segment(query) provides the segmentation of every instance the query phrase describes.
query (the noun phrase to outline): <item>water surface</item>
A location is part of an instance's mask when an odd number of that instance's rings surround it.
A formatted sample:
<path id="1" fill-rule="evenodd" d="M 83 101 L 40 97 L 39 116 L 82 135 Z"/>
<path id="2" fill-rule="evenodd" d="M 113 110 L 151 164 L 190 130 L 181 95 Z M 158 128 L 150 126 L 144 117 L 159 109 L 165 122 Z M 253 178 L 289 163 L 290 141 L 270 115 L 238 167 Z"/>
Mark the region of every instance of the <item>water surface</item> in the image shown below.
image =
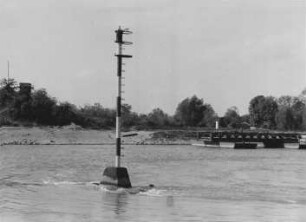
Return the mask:
<path id="1" fill-rule="evenodd" d="M 130 194 L 123 189 L 116 191 L 108 191 L 104 188 L 95 186 L 92 182 L 99 181 L 104 168 L 113 164 L 115 150 L 114 146 L 2 146 L 0 150 L 0 221 L 23 221 L 27 222 L 50 221 L 279 221 L 306 221 L 306 160 L 306 151 L 291 149 L 261 149 L 253 150 L 209 149 L 200 147 L 184 146 L 125 146 L 123 164 L 128 168 L 132 185 L 136 187 L 151 184 L 156 185 L 155 189 L 135 194 Z"/>

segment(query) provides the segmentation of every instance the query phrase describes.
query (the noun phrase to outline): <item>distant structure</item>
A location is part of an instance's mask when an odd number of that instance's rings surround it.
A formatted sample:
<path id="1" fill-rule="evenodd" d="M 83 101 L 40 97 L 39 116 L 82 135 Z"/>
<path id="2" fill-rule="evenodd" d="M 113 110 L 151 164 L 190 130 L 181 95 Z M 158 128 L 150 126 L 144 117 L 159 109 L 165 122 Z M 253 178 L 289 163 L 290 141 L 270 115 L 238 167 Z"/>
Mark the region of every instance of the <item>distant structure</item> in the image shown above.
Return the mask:
<path id="1" fill-rule="evenodd" d="M 8 60 L 7 63 L 7 79 L 9 83 L 10 75 L 10 64 Z"/>
<path id="2" fill-rule="evenodd" d="M 28 95 L 30 95 L 32 91 L 33 87 L 31 83 L 26 83 L 24 82 L 19 84 L 19 94 Z M 11 62 L 7 61 L 7 82 L 8 84 L 14 80 L 10 78 L 10 63 Z"/>
<path id="3" fill-rule="evenodd" d="M 129 45 L 133 43 L 123 40 L 123 34 L 132 34 L 132 32 L 127 29 L 121 29 L 120 27 L 115 31 L 116 35 L 116 41 L 115 41 L 118 45 L 118 54 L 114 55 L 117 57 L 117 65 L 118 87 L 117 105 L 116 126 L 116 150 L 115 167 L 108 167 L 104 170 L 102 179 L 101 184 L 106 185 L 111 185 L 119 187 L 128 188 L 132 187 L 129 177 L 127 169 L 125 167 L 121 167 L 121 110 L 122 78 L 122 62 L 123 58 L 131 58 L 131 55 L 122 54 L 122 45 Z"/>
<path id="4" fill-rule="evenodd" d="M 32 87 L 33 88 L 31 83 L 20 83 L 19 86 L 19 94 L 21 94 L 30 95 L 32 91 Z"/>

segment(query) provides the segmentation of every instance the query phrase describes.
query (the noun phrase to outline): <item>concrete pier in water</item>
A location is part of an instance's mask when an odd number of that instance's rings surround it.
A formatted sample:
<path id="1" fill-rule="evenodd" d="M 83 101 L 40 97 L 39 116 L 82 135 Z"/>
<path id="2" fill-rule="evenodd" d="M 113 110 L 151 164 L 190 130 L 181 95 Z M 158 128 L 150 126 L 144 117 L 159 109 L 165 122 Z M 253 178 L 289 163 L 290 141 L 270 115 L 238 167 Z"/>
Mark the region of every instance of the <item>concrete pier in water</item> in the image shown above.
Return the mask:
<path id="1" fill-rule="evenodd" d="M 111 185 L 119 187 L 127 188 L 131 188 L 132 186 L 130 181 L 129 176 L 127 169 L 128 168 L 122 167 L 108 167 L 104 170 L 103 174 L 101 184 L 106 185 Z"/>

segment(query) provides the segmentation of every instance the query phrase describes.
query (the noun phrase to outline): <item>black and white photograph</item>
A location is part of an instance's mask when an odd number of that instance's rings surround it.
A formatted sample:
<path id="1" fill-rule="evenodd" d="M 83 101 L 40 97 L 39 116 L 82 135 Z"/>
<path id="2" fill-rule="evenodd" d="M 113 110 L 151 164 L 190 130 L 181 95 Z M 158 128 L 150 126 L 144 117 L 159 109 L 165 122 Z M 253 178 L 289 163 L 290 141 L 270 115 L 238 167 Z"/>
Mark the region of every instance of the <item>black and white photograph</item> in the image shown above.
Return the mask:
<path id="1" fill-rule="evenodd" d="M 0 222 L 248 222 L 306 222 L 306 0 L 7 0 L 0 0 Z"/>

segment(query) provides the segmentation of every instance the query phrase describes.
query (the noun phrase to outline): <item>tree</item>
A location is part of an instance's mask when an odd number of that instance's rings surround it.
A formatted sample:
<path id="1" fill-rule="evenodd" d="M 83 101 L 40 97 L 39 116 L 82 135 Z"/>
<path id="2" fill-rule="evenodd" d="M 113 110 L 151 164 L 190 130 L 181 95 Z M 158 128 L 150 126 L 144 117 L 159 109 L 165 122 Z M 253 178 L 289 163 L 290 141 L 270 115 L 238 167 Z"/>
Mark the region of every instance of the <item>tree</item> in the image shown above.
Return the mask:
<path id="1" fill-rule="evenodd" d="M 249 108 L 249 113 L 251 120 L 251 124 L 254 126 L 259 126 L 263 123 L 262 110 L 263 105 L 265 100 L 265 97 L 262 95 L 260 95 L 255 97 L 250 101 Z"/>
<path id="2" fill-rule="evenodd" d="M 2 79 L 0 83 L 0 106 L 4 107 L 8 107 L 11 106 L 14 101 L 14 99 L 17 93 L 16 88 L 17 90 L 17 82 L 13 79 Z"/>
<path id="3" fill-rule="evenodd" d="M 226 127 L 234 128 L 238 128 L 240 125 L 240 117 L 238 109 L 236 106 L 235 106 L 228 108 L 224 116 L 223 120 Z"/>
<path id="4" fill-rule="evenodd" d="M 306 88 L 304 88 L 300 94 L 299 97 L 301 101 L 305 104 L 306 104 Z"/>
<path id="5" fill-rule="evenodd" d="M 263 118 L 264 122 L 262 126 L 265 128 L 272 129 L 274 129 L 276 125 L 275 118 L 276 114 L 278 110 L 278 107 L 277 102 L 276 102 L 274 97 L 270 96 L 268 98 L 267 96 L 263 107 Z"/>
<path id="6" fill-rule="evenodd" d="M 301 97 L 287 96 L 289 95 L 285 96 L 281 96 L 277 101 L 278 102 L 279 110 L 276 116 L 276 120 L 277 126 L 278 129 L 289 130 L 302 130 L 303 128 L 303 115 L 305 107 L 305 103 Z"/>
<path id="7" fill-rule="evenodd" d="M 294 97 L 287 95 L 284 96 L 282 96 L 277 99 L 278 106 L 289 107 L 289 108 L 293 106 L 293 104 L 297 103 L 295 102 L 299 100 L 297 97 Z"/>
<path id="8" fill-rule="evenodd" d="M 162 110 L 158 108 L 157 108 L 155 109 L 154 109 L 148 114 L 147 119 L 147 123 L 149 127 L 158 128 L 162 128 L 169 125 L 170 123 L 169 116 Z"/>
<path id="9" fill-rule="evenodd" d="M 27 120 L 25 121 L 31 120 L 33 116 L 32 113 L 32 94 L 31 90 L 21 90 L 19 89 L 18 93 L 16 92 L 14 96 L 14 99 L 12 105 L 12 109 L 10 113 L 11 116 L 16 120 Z"/>
<path id="10" fill-rule="evenodd" d="M 302 114 L 302 130 L 306 130 L 306 108 L 304 108 Z"/>
<path id="11" fill-rule="evenodd" d="M 215 123 L 218 118 L 218 117 L 214 110 L 210 104 L 204 104 L 203 118 L 202 119 L 200 123 L 199 122 L 199 126 L 207 127 L 211 127 L 210 128 L 215 126 Z"/>
<path id="12" fill-rule="evenodd" d="M 294 128 L 294 119 L 292 111 L 290 107 L 282 106 L 281 106 L 278 111 L 275 118 L 276 118 L 277 129 L 282 130 L 293 130 Z"/>
<path id="13" fill-rule="evenodd" d="M 55 124 L 60 126 L 67 125 L 72 124 L 70 123 L 76 122 L 77 119 L 76 114 L 76 108 L 74 105 L 67 102 L 63 102 L 65 103 L 61 103 L 55 107 L 54 113 L 55 119 L 56 120 Z"/>
<path id="14" fill-rule="evenodd" d="M 46 124 L 51 125 L 55 124 L 55 119 L 53 113 L 54 109 L 56 105 L 56 100 L 53 98 L 49 97 L 45 89 L 39 89 L 33 93 L 32 100 L 32 105 L 31 103 L 33 115 L 33 120 L 41 124 Z"/>
<path id="15" fill-rule="evenodd" d="M 28 97 L 28 98 L 22 95 L 17 95 L 14 100 L 13 103 L 12 108 L 10 112 L 10 115 L 16 120 L 32 120 L 33 116 L 32 103 L 32 97 Z"/>
<path id="16" fill-rule="evenodd" d="M 250 115 L 249 114 L 245 114 L 241 116 L 240 115 L 241 122 L 247 125 L 250 125 Z"/>
<path id="17" fill-rule="evenodd" d="M 137 113 L 133 112 L 132 111 L 132 106 L 128 104 L 122 104 L 121 110 L 122 122 L 122 126 L 125 127 L 129 128 L 129 127 L 138 125 L 139 119 Z"/>
<path id="18" fill-rule="evenodd" d="M 274 97 L 268 96 L 270 97 L 266 97 L 262 95 L 253 98 L 250 102 L 249 108 L 249 112 L 251 120 L 252 125 L 258 127 L 262 127 L 271 129 L 275 128 L 276 124 L 275 121 L 275 117 L 278 110 L 278 105 Z"/>
<path id="19" fill-rule="evenodd" d="M 104 108 L 100 103 L 96 103 L 93 105 L 87 105 L 82 108 L 81 107 L 80 113 L 77 117 L 82 124 L 81 124 L 83 127 L 88 126 L 95 128 L 102 128 L 115 127 L 116 112 L 114 109 Z"/>
<path id="20" fill-rule="evenodd" d="M 301 128 L 302 130 L 306 130 L 306 89 L 305 87 L 299 96 L 300 101 L 304 103 L 305 106 L 304 107 L 302 113 L 302 124 Z"/>
<path id="21" fill-rule="evenodd" d="M 294 130 L 302 130 L 303 128 L 303 114 L 306 106 L 305 105 L 302 101 L 297 98 L 295 101 L 294 105 L 293 103 L 291 110 L 292 109 L 293 118 Z"/>
<path id="22" fill-rule="evenodd" d="M 198 97 L 194 95 L 193 97 L 184 99 L 181 103 L 178 104 L 175 114 L 175 118 L 177 122 L 178 120 L 179 125 L 188 126 L 198 126 L 202 119 L 203 119 L 205 107 L 202 99 L 196 98 Z"/>

